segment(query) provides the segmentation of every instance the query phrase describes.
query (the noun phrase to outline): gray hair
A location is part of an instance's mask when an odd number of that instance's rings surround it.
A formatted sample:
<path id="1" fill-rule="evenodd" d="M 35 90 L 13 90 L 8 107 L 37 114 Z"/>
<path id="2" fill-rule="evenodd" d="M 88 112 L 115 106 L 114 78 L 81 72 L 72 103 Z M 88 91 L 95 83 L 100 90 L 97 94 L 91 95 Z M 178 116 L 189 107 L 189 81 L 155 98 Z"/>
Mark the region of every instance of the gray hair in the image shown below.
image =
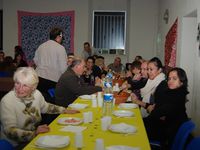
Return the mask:
<path id="1" fill-rule="evenodd" d="M 37 74 L 35 70 L 31 67 L 19 67 L 14 74 L 13 78 L 14 82 L 20 82 L 18 83 L 24 84 L 30 86 L 34 88 L 36 88 L 39 82 L 39 79 Z"/>
<path id="2" fill-rule="evenodd" d="M 78 65 L 82 63 L 82 61 L 84 61 L 82 58 L 78 57 L 74 57 L 71 65 L 70 64 L 70 68 L 74 68 L 77 64 Z"/>

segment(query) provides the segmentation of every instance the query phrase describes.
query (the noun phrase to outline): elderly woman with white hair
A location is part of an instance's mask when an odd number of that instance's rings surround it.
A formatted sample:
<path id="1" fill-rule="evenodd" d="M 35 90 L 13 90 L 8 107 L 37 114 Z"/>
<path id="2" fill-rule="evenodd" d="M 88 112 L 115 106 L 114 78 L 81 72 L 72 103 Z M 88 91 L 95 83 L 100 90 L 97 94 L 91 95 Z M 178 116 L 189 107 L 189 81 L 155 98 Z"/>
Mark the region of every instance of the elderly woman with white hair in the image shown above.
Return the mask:
<path id="1" fill-rule="evenodd" d="M 67 110 L 66 108 L 47 103 L 41 93 L 36 89 L 39 81 L 38 76 L 34 69 L 30 67 L 22 67 L 18 68 L 13 77 L 14 81 L 14 89 L 7 93 L 2 99 L 0 103 L 1 127 L 1 138 L 7 139 L 10 142 L 15 146 L 16 146 L 29 141 L 34 138 L 38 134 L 47 132 L 51 129 L 46 125 L 39 125 L 41 118 L 41 113 L 55 114 L 66 113 L 79 113 L 75 110 Z"/>

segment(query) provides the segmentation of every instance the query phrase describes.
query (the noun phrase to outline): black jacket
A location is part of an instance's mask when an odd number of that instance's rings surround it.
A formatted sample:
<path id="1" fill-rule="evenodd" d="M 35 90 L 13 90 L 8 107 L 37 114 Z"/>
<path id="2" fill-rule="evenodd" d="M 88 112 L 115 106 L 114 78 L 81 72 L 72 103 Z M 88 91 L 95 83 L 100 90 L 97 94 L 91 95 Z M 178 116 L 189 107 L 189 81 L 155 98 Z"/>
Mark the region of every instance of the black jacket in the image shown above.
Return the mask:
<path id="1" fill-rule="evenodd" d="M 188 93 L 187 89 L 183 87 L 177 88 L 179 89 L 174 89 L 172 90 L 168 88 L 167 83 L 166 81 L 162 81 L 157 88 L 154 95 L 156 105 L 154 110 L 151 112 L 150 117 L 155 118 L 153 119 L 158 119 L 163 116 L 164 116 L 167 118 L 164 120 L 169 121 L 177 121 L 177 119 L 181 121 L 182 122 L 183 120 L 184 122 L 187 117 L 185 104 L 186 102 L 186 96 Z"/>
<path id="2" fill-rule="evenodd" d="M 168 142 L 170 146 L 173 142 L 173 140 L 178 130 L 182 123 L 188 120 L 188 117 L 186 113 L 186 109 L 185 105 L 186 101 L 186 96 L 188 93 L 187 89 L 185 87 L 181 87 L 176 89 L 169 89 L 167 85 L 167 83 L 164 79 L 159 85 L 156 90 L 154 95 L 155 97 L 155 107 L 148 117 L 144 118 L 144 122 L 147 132 L 149 138 L 151 139 L 163 141 Z"/>
<path id="3" fill-rule="evenodd" d="M 81 78 L 76 75 L 74 71 L 70 68 L 68 68 L 61 76 L 56 86 L 55 93 L 55 103 L 58 105 L 66 107 L 70 104 L 73 103 L 74 100 L 78 98 L 78 96 L 86 94 L 91 94 L 95 93 L 99 91 L 102 91 L 102 88 L 97 86 L 90 86 L 84 83 L 84 82 Z"/>
<path id="4" fill-rule="evenodd" d="M 146 84 L 148 80 L 147 78 L 141 78 L 141 79 L 137 81 L 138 80 L 132 80 L 131 76 L 130 78 L 129 76 L 127 79 L 128 84 L 132 85 L 131 86 L 131 90 L 138 90 L 144 87 Z"/>

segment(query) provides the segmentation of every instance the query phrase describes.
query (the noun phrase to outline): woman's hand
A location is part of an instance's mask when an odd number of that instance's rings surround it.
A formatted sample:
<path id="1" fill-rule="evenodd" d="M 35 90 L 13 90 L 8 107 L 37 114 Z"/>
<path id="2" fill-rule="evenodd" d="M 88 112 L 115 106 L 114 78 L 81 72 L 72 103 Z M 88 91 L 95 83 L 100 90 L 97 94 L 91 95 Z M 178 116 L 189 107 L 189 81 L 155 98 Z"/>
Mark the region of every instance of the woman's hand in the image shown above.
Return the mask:
<path id="1" fill-rule="evenodd" d="M 135 80 L 139 81 L 142 77 L 140 73 L 135 75 L 134 74 L 133 80 Z"/>
<path id="2" fill-rule="evenodd" d="M 80 111 L 78 110 L 73 110 L 65 109 L 63 113 L 66 114 L 71 114 L 80 113 Z"/>
<path id="3" fill-rule="evenodd" d="M 140 100 L 138 100 L 138 97 L 133 93 L 131 93 L 131 98 L 132 102 L 139 105 L 140 106 L 145 107 L 146 103 L 145 103 Z"/>
<path id="4" fill-rule="evenodd" d="M 150 113 L 154 110 L 155 106 L 155 104 L 151 105 L 150 104 L 147 108 L 147 112 Z"/>
<path id="5" fill-rule="evenodd" d="M 141 105 L 140 102 L 142 101 L 138 100 L 137 96 L 133 93 L 131 93 L 131 98 L 132 102 L 136 104 Z"/>
<path id="6" fill-rule="evenodd" d="M 131 96 L 131 100 L 135 103 L 138 104 L 135 102 L 139 101 L 136 99 L 138 99 L 136 95 L 133 93 L 131 93 L 130 96 Z"/>
<path id="7" fill-rule="evenodd" d="M 132 71 L 127 71 L 126 76 L 127 77 L 132 77 L 133 76 L 131 72 Z"/>
<path id="8" fill-rule="evenodd" d="M 50 128 L 45 124 L 43 125 L 38 126 L 35 133 L 37 134 L 35 135 L 41 134 L 39 133 L 44 133 L 49 132 Z"/>
<path id="9" fill-rule="evenodd" d="M 101 80 L 99 77 L 95 77 L 95 86 L 101 86 L 102 85 Z"/>
<path id="10" fill-rule="evenodd" d="M 127 82 L 124 82 L 121 87 L 122 90 L 124 90 L 128 88 L 128 86 Z"/>
<path id="11" fill-rule="evenodd" d="M 124 81 L 121 87 L 122 90 L 129 90 L 127 89 L 131 87 L 130 83 L 129 85 L 127 81 L 126 80 L 125 83 Z"/>

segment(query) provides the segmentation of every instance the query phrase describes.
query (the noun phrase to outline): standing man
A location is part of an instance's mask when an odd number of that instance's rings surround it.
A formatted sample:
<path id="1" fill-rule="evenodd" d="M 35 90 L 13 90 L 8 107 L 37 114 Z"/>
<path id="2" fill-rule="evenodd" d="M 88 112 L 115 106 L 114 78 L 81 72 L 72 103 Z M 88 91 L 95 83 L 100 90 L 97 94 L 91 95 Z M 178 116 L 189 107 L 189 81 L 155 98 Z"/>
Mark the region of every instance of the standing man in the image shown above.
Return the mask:
<path id="1" fill-rule="evenodd" d="M 97 55 L 99 54 L 91 47 L 89 42 L 85 42 L 84 45 L 84 50 L 82 52 L 82 57 L 84 60 L 88 60 L 86 59 L 90 56 Z"/>
<path id="2" fill-rule="evenodd" d="M 55 88 L 57 82 L 61 75 L 67 68 L 67 64 L 66 57 L 67 55 L 65 49 L 61 44 L 63 39 L 63 32 L 61 29 L 57 28 L 53 28 L 50 32 L 50 40 L 47 41 L 39 46 L 35 53 L 34 61 L 36 65 L 36 70 L 38 74 L 39 78 L 39 82 L 38 89 L 41 91 L 45 98 L 48 98 L 48 89 L 53 88 Z M 49 100 L 47 99 L 46 99 L 47 101 Z"/>
<path id="3" fill-rule="evenodd" d="M 99 78 L 96 79 L 96 85 L 100 85 L 98 86 L 94 86 L 86 84 L 82 78 L 81 77 L 81 76 L 85 70 L 85 60 L 81 59 L 83 58 L 78 58 L 74 57 L 74 58 L 71 65 L 68 67 L 67 71 L 64 72 L 60 78 L 56 86 L 55 95 L 56 100 L 55 101 L 56 104 L 62 106 L 66 107 L 79 97 L 80 95 L 91 94 L 95 93 L 99 91 L 102 91 L 102 87 L 101 89 L 100 84 L 101 83 Z"/>

